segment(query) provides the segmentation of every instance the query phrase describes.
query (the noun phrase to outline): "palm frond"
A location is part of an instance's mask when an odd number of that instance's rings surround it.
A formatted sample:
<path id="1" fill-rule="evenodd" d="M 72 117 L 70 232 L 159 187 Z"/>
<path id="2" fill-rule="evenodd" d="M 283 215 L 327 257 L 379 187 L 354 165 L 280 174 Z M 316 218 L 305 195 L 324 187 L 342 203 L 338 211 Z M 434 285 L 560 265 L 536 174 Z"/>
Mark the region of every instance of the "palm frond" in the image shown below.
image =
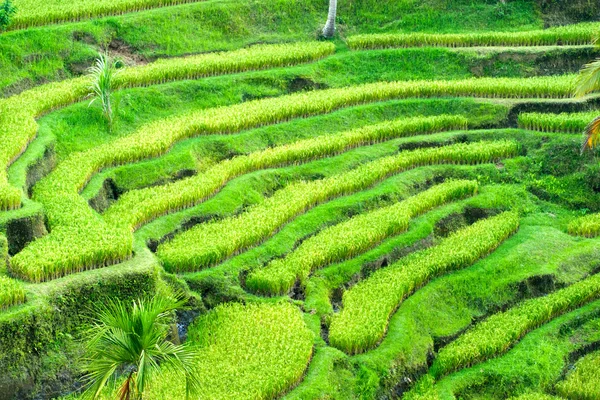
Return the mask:
<path id="1" fill-rule="evenodd" d="M 600 89 L 600 59 L 592 62 L 583 67 L 575 81 L 574 92 L 575 97 L 582 97 L 596 90 Z"/>
<path id="2" fill-rule="evenodd" d="M 188 393 L 194 392 L 198 386 L 194 373 L 194 366 L 196 357 L 194 349 L 186 345 L 177 346 L 166 340 L 169 334 L 174 311 L 183 306 L 185 302 L 184 297 L 174 298 L 158 296 L 151 299 L 140 299 L 128 305 L 119 301 L 110 301 L 99 307 L 97 316 L 88 335 L 86 374 L 84 378 L 89 395 L 96 399 L 110 380 L 114 381 L 119 374 L 128 373 L 126 380 L 122 383 L 118 393 L 120 400 L 143 394 L 152 380 L 160 374 L 161 369 L 169 369 L 184 375 L 188 384 Z"/>
<path id="3" fill-rule="evenodd" d="M 588 149 L 592 149 L 596 147 L 600 141 L 600 116 L 595 119 L 586 127 L 585 134 L 585 141 L 582 148 L 582 152 Z"/>

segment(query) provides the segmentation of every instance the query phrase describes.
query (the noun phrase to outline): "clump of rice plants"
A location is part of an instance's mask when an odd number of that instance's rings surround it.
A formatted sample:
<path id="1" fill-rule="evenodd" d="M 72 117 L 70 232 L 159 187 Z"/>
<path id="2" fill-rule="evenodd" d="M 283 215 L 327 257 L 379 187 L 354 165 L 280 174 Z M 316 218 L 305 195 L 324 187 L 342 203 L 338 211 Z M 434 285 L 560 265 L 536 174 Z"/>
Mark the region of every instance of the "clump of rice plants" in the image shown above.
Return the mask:
<path id="1" fill-rule="evenodd" d="M 23 303 L 26 301 L 26 293 L 24 287 L 21 282 L 18 281 L 5 276 L 0 275 L 0 309 L 4 309 L 9 307 Z"/>
<path id="2" fill-rule="evenodd" d="M 597 383 L 600 382 L 600 353 L 598 351 L 587 355 L 578 361 L 567 375 L 565 380 L 560 382 L 556 386 L 556 390 L 559 395 L 567 399 L 574 400 L 592 400 L 600 398 L 600 385 Z"/>
<path id="3" fill-rule="evenodd" d="M 343 310 L 333 318 L 330 327 L 329 336 L 330 344 L 350 354 L 361 353 L 375 346 L 384 337 L 389 319 L 404 299 L 428 281 L 441 274 L 469 266 L 495 249 L 506 239 L 518 229 L 520 219 L 516 213 L 506 212 L 497 216 L 482 220 L 468 227 L 456 232 L 436 246 L 410 255 L 387 267 L 377 271 L 367 279 L 354 286 L 343 294 Z"/>
<path id="4" fill-rule="evenodd" d="M 568 230 L 571 235 L 581 236 L 591 238 L 600 235 L 600 213 L 594 213 L 577 218 L 569 223 Z"/>
<path id="5" fill-rule="evenodd" d="M 438 378 L 455 370 L 476 364 L 505 351 L 528 332 L 538 327 L 559 315 L 600 297 L 600 275 L 597 274 L 565 288 L 546 296 L 529 300 L 505 312 L 494 315 L 473 327 L 449 345 L 441 349 L 431 368 L 431 373 Z"/>
<path id="6" fill-rule="evenodd" d="M 357 216 L 344 223 L 330 227 L 305 241 L 295 250 L 283 259 L 274 260 L 264 268 L 253 272 L 246 280 L 246 286 L 257 292 L 273 295 L 282 295 L 288 293 L 298 279 L 303 283 L 314 269 L 355 256 L 376 245 L 386 238 L 401 233 L 407 229 L 411 219 L 437 206 L 474 194 L 478 187 L 476 181 L 451 181 L 436 186 L 397 204 Z"/>
<path id="7" fill-rule="evenodd" d="M 348 172 L 312 182 L 300 182 L 289 186 L 279 191 L 259 205 L 253 207 L 243 214 L 215 222 L 199 225 L 176 236 L 170 241 L 159 246 L 157 253 L 166 269 L 172 272 L 194 271 L 211 266 L 263 240 L 273 234 L 284 224 L 293 218 L 318 204 L 336 197 L 367 188 L 391 175 L 419 166 L 443 163 L 464 164 L 474 164 L 488 162 L 516 154 L 519 145 L 511 141 L 498 141 L 467 144 L 458 144 L 444 147 L 418 150 L 406 152 L 373 161 Z"/>
<path id="8" fill-rule="evenodd" d="M 553 114 L 549 113 L 520 113 L 518 119 L 518 123 L 521 128 L 543 132 L 563 132 L 580 134 L 585 130 L 590 121 L 597 117 L 600 111 L 594 111 L 590 112 Z"/>
<path id="9" fill-rule="evenodd" d="M 128 12 L 135 12 L 153 8 L 169 6 L 194 2 L 203 0 L 95 0 L 92 2 L 84 0 L 74 0 L 70 1 L 58 0 L 48 0 L 41 2 L 34 0 L 15 0 L 21 11 L 10 25 L 10 29 L 23 29 L 29 27 L 45 25 L 62 22 L 93 18 L 107 15 L 122 14 Z"/>
<path id="10" fill-rule="evenodd" d="M 396 34 L 392 33 L 356 35 L 348 38 L 347 42 L 352 49 L 358 50 L 405 47 L 433 46 L 450 47 L 495 46 L 538 46 L 563 45 L 577 45 L 592 44 L 599 28 L 599 23 L 582 23 L 580 24 L 564 26 L 541 30 L 518 32 L 486 32 L 451 34 L 421 33 Z"/>

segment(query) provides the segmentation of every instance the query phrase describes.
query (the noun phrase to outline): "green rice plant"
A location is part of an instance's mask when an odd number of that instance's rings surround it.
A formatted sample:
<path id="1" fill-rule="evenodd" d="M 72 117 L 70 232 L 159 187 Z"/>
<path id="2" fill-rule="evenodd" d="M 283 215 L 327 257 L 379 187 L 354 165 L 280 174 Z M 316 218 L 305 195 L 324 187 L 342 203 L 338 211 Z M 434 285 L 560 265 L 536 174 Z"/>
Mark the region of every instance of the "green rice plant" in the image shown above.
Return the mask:
<path id="1" fill-rule="evenodd" d="M 517 230 L 519 225 L 519 218 L 516 213 L 506 212 L 497 216 L 479 221 L 472 225 L 456 232 L 436 246 L 410 255 L 387 267 L 377 271 L 369 278 L 359 283 L 343 294 L 343 310 L 332 318 L 329 334 L 330 344 L 350 354 L 363 352 L 377 345 L 386 333 L 388 320 L 406 297 L 435 277 L 448 272 L 469 266 L 495 249 L 507 238 Z"/>
<path id="2" fill-rule="evenodd" d="M 470 366 L 507 351 L 511 346 L 529 332 L 556 317 L 600 297 L 600 273 L 546 296 L 525 301 L 519 305 L 505 312 L 493 315 L 470 329 L 453 342 L 440 350 L 430 370 L 433 375 L 438 378 L 453 371 Z"/>
<path id="3" fill-rule="evenodd" d="M 600 233 L 600 213 L 595 213 L 576 218 L 570 223 L 568 227 L 568 232 L 572 235 L 577 236 L 581 236 L 590 238 L 597 237 Z"/>
<path id="4" fill-rule="evenodd" d="M 410 151 L 382 158 L 362 165 L 350 171 L 312 182 L 300 182 L 292 184 L 277 192 L 262 203 L 237 216 L 214 222 L 199 225 L 176 236 L 171 240 L 158 247 L 157 254 L 166 269 L 172 272 L 184 272 L 195 271 L 211 266 L 256 244 L 274 234 L 286 223 L 298 215 L 323 202 L 367 188 L 390 176 L 416 167 L 443 163 L 462 164 L 472 164 L 488 162 L 515 155 L 518 150 L 518 143 L 510 141 L 498 141 L 467 144 L 459 144 L 443 147 Z"/>
<path id="5" fill-rule="evenodd" d="M 235 51 L 161 60 L 145 66 L 125 69 L 116 77 L 115 87 L 119 88 L 163 83 L 171 80 L 192 79 L 218 74 L 239 72 L 256 69 L 285 66 L 319 59 L 334 52 L 336 47 L 330 43 L 314 42 L 278 45 L 262 45 Z M 6 99 L 0 99 L 0 135 L 3 139 L 0 143 L 0 210 L 8 210 L 20 207 L 22 194 L 21 189 L 9 186 L 6 170 L 24 151 L 37 134 L 38 126 L 35 119 L 52 110 L 63 107 L 83 99 L 89 93 L 89 78 L 83 77 L 64 81 L 43 85 Z"/>
<path id="6" fill-rule="evenodd" d="M 8 277 L 0 274 L 0 310 L 16 305 L 26 302 L 26 293 L 23 284 L 17 280 Z"/>
<path id="7" fill-rule="evenodd" d="M 417 33 L 398 34 L 394 33 L 356 35 L 348 38 L 347 43 L 353 50 L 359 50 L 389 48 L 430 46 L 451 47 L 496 46 L 543 46 L 566 45 L 592 45 L 600 27 L 599 23 L 582 23 L 580 24 L 570 25 L 541 30 L 518 32 L 486 32 L 451 34 Z"/>
<path id="8" fill-rule="evenodd" d="M 307 327 L 299 310 L 288 303 L 243 305 L 232 303 L 220 306 L 197 319 L 190 328 L 188 341 L 199 347 L 196 370 L 200 380 L 199 399 L 224 400 L 255 399 L 276 399 L 300 382 L 311 359 L 314 334 Z M 182 377 L 176 374 L 167 375 L 156 386 L 152 387 L 146 400 L 178 399 L 184 398 L 184 387 Z"/>
<path id="9" fill-rule="evenodd" d="M 46 25 L 55 23 L 95 18 L 107 15 L 117 15 L 129 12 L 136 12 L 154 8 L 176 5 L 201 1 L 202 0 L 94 0 L 93 2 L 86 0 L 46 0 L 42 2 L 35 0 L 14 0 L 14 4 L 18 7 L 19 11 L 12 21 L 9 27 L 11 29 L 23 29 L 28 27 Z"/>
<path id="10" fill-rule="evenodd" d="M 600 111 L 590 111 L 592 112 L 554 114 L 548 113 L 523 113 L 519 114 L 518 121 L 519 127 L 525 129 L 543 132 L 562 132 L 575 133 L 579 134 L 584 132 L 589 122 L 600 115 Z"/>
<path id="11" fill-rule="evenodd" d="M 567 399 L 578 400 L 595 400 L 600 398 L 600 367 L 600 353 L 598 351 L 587 355 L 578 361 L 567 375 L 565 380 L 560 382 L 556 386 L 556 390 L 559 395 Z"/>
<path id="12" fill-rule="evenodd" d="M 135 133 L 85 152 L 74 154 L 64 161 L 48 176 L 35 186 L 34 198 L 44 205 L 51 230 L 60 233 L 60 238 L 52 233 L 32 243 L 13 259 L 13 271 L 20 277 L 33 281 L 52 279 L 69 273 L 114 263 L 130 256 L 132 239 L 131 228 L 111 227 L 110 233 L 98 221 L 98 217 L 77 194 L 98 170 L 164 154 L 176 142 L 196 135 L 222 133 L 226 134 L 296 118 L 326 113 L 344 107 L 395 98 L 437 96 L 447 94 L 457 95 L 471 93 L 481 95 L 507 92 L 512 96 L 556 96 L 570 93 L 571 77 L 552 77 L 521 80 L 492 78 L 445 82 L 435 81 L 395 82 L 384 82 L 347 88 L 298 93 L 292 95 L 253 101 L 231 106 L 205 110 L 163 120 L 148 124 Z M 457 157 L 462 162 L 475 162 L 478 157 L 491 153 L 481 148 L 474 159 Z M 93 230 L 93 234 L 84 234 L 86 226 Z M 110 251 L 101 247 L 98 243 L 105 243 Z M 455 159 L 442 159 L 443 162 L 451 162 Z M 507 144 L 497 144 L 505 149 Z"/>
<path id="13" fill-rule="evenodd" d="M 190 207 L 214 194 L 227 182 L 236 177 L 256 170 L 283 166 L 335 155 L 359 146 L 368 145 L 396 138 L 419 134 L 426 134 L 450 130 L 467 129 L 467 119 L 461 116 L 442 115 L 433 117 L 417 117 L 388 122 L 364 127 L 334 135 L 327 135 L 303 140 L 290 144 L 270 148 L 223 161 L 202 174 L 161 186 L 156 186 L 127 192 L 105 212 L 104 218 L 110 225 L 127 227 L 133 229 L 150 220 L 166 213 Z"/>
<path id="14" fill-rule="evenodd" d="M 371 248 L 387 238 L 401 233 L 407 230 L 411 219 L 443 204 L 475 194 L 478 186 L 476 181 L 450 181 L 443 184 L 435 186 L 430 189 L 399 203 L 357 216 L 343 223 L 327 228 L 305 241 L 295 250 L 284 258 L 274 260 L 265 267 L 250 274 L 246 281 L 246 286 L 256 292 L 272 295 L 282 295 L 288 293 L 297 281 L 304 283 L 312 271 L 329 264 L 351 258 Z"/>

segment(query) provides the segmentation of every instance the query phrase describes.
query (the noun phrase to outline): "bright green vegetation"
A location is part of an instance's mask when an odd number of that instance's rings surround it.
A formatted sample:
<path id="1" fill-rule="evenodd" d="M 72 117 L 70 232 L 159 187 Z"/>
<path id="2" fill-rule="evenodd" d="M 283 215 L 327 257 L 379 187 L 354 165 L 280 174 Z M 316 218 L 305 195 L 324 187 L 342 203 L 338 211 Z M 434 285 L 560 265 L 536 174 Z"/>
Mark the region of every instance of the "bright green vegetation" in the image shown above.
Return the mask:
<path id="1" fill-rule="evenodd" d="M 495 249 L 518 228 L 518 214 L 504 213 L 498 216 L 478 222 L 454 234 L 437 246 L 414 254 L 389 267 L 376 272 L 366 280 L 361 282 L 345 293 L 343 299 L 343 309 L 333 320 L 330 327 L 330 343 L 348 353 L 364 352 L 378 343 L 385 333 L 391 315 L 405 297 L 434 277 L 453 270 L 466 267 Z"/>
<path id="2" fill-rule="evenodd" d="M 170 60 L 136 70 L 124 71 L 120 76 L 117 86 L 157 84 L 169 80 L 195 78 L 215 74 L 222 74 L 262 68 L 287 65 L 317 59 L 332 52 L 333 48 L 329 43 L 318 44 L 317 43 L 281 46 L 263 46 L 251 51 L 241 50 L 233 53 L 191 57 L 185 60 Z M 85 79 L 76 79 L 59 83 L 49 84 L 23 93 L 6 100 L 0 100 L 0 112 L 1 133 L 7 138 L 0 146 L 0 209 L 4 210 L 19 207 L 21 195 L 17 188 L 7 186 L 6 168 L 24 151 L 37 132 L 37 125 L 34 119 L 54 108 L 62 107 L 81 99 L 88 93 L 89 82 Z"/>
<path id="3" fill-rule="evenodd" d="M 364 252 L 388 237 L 399 234 L 407 229 L 411 219 L 433 208 L 475 193 L 477 189 L 477 183 L 472 181 L 452 181 L 447 183 L 439 185 L 397 204 L 357 216 L 346 222 L 323 230 L 317 235 L 305 241 L 292 253 L 283 259 L 275 260 L 264 268 L 253 273 L 248 277 L 246 284 L 251 290 L 271 295 L 288 293 L 298 279 L 303 284 L 314 269 L 339 261 L 350 258 Z"/>
<path id="4" fill-rule="evenodd" d="M 583 399 L 588 400 L 600 398 L 600 389 L 598 385 L 600 370 L 600 352 L 595 352 L 584 357 L 575 364 L 573 370 L 569 372 L 565 380 L 557 384 L 557 392 L 563 397 L 569 399 Z"/>
<path id="5" fill-rule="evenodd" d="M 297 215 L 320 203 L 342 195 L 365 189 L 393 174 L 424 165 L 431 165 L 443 163 L 472 164 L 489 162 L 514 155 L 518 147 L 515 142 L 503 141 L 489 143 L 483 142 L 464 145 L 460 144 L 437 148 L 411 151 L 383 158 L 363 165 L 346 173 L 311 182 L 302 182 L 291 185 L 278 192 L 261 204 L 236 217 L 212 223 L 202 224 L 183 233 L 159 247 L 157 254 L 164 264 L 166 269 L 173 272 L 194 271 L 213 265 L 242 250 L 263 240 L 274 233 L 284 224 Z"/>
<path id="6" fill-rule="evenodd" d="M 368 49 L 425 46 L 463 47 L 482 46 L 540 46 L 563 45 L 579 45 L 592 44 L 600 26 L 595 23 L 586 23 L 588 24 L 573 25 L 542 30 L 536 30 L 524 32 L 488 32 L 461 34 L 439 34 L 421 33 L 399 34 L 382 34 L 360 35 L 353 36 L 348 39 L 349 46 L 354 49 Z"/>
<path id="7" fill-rule="evenodd" d="M 546 393 L 557 393 L 564 377 L 564 372 L 572 368 L 572 356 L 584 353 L 600 339 L 599 331 L 600 321 L 598 312 L 600 303 L 596 301 L 586 306 L 555 319 L 528 334 L 504 355 L 452 374 L 437 382 L 429 375 L 424 377 L 405 398 L 451 398 L 461 396 L 480 396 L 484 398 L 507 398 L 518 397 L 538 399 L 555 398 L 564 398 L 560 392 L 558 397 L 546 396 Z"/>
<path id="8" fill-rule="evenodd" d="M 594 213 L 575 219 L 569 224 L 568 229 L 571 234 L 576 235 L 588 237 L 595 237 L 600 235 L 600 214 Z"/>
<path id="9" fill-rule="evenodd" d="M 582 388 L 600 339 L 600 301 L 598 295 L 600 176 L 596 152 L 582 152 L 579 132 L 598 106 L 596 95 L 572 99 L 576 71 L 599 54 L 591 42 L 598 30 L 598 6 L 585 0 L 558 2 L 542 0 L 418 0 L 338 2 L 337 36 L 331 41 L 316 40 L 326 16 L 327 2 L 316 0 L 218 0 L 185 2 L 121 1 L 35 3 L 15 0 L 20 11 L 13 25 L 0 35 L 0 246 L 0 389 L 10 399 L 79 398 L 85 365 L 83 339 L 93 321 L 93 308 L 118 300 L 126 304 L 144 297 L 159 301 L 177 294 L 188 300 L 161 316 L 159 341 L 191 349 L 203 399 L 363 400 L 385 398 L 490 399 L 569 397 L 559 387 Z M 111 94 L 112 122 L 108 125 L 98 103 L 88 106 L 89 79 L 81 76 L 101 52 L 118 61 Z M 144 388 L 144 399 L 185 399 L 185 371 L 167 370 Z M 141 373 L 128 374 L 141 359 L 134 354 L 116 373 L 115 385 L 128 388 Z M 103 369 L 106 343 L 92 356 Z M 101 395 L 107 400 L 118 397 L 111 383 Z"/>
<path id="10" fill-rule="evenodd" d="M 534 130 L 544 132 L 564 132 L 581 134 L 589 123 L 600 114 L 600 111 L 589 111 L 591 112 L 554 114 L 546 113 L 523 113 L 519 115 L 518 120 L 519 126 L 525 129 Z"/>
<path id="11" fill-rule="evenodd" d="M 201 377 L 199 398 L 222 399 L 258 398 L 270 399 L 277 397 L 295 385 L 302 377 L 311 358 L 313 345 L 313 333 L 305 324 L 301 314 L 293 305 L 283 303 L 275 305 L 261 304 L 251 304 L 244 306 L 237 304 L 220 306 L 195 321 L 189 332 L 189 341 L 199 347 L 198 356 L 197 372 Z M 179 375 L 167 375 L 159 384 L 150 391 L 149 399 L 184 398 L 183 378 Z"/>
<path id="12" fill-rule="evenodd" d="M 15 0 L 14 3 L 18 9 L 18 13 L 12 20 L 9 28 L 16 29 L 21 29 L 27 27 L 43 25 L 66 21 L 72 21 L 82 19 L 87 19 L 110 14 L 121 14 L 127 12 L 138 11 L 151 8 L 168 6 L 185 3 L 193 2 L 195 0 L 96 0 L 91 3 L 85 0 L 70 1 L 60 0 L 45 1 L 43 4 L 34 0 Z"/>
<path id="13" fill-rule="evenodd" d="M 468 122 L 463 116 L 443 116 L 415 118 L 382 123 L 378 125 L 369 126 L 337 135 L 325 136 L 302 140 L 288 145 L 279 146 L 252 153 L 246 156 L 240 156 L 225 160 L 197 176 L 162 186 L 152 187 L 128 192 L 104 214 L 106 220 L 116 225 L 136 227 L 167 212 L 190 206 L 208 197 L 233 178 L 257 170 L 313 160 L 328 156 L 332 156 L 359 146 L 381 142 L 395 138 L 465 128 Z"/>
<path id="14" fill-rule="evenodd" d="M 600 294 L 600 275 L 596 275 L 544 297 L 530 300 L 504 313 L 495 315 L 482 322 L 440 351 L 431 368 L 432 375 L 439 377 L 462 367 L 469 366 L 505 351 L 516 341 L 530 330 L 571 309 L 576 308 L 592 300 L 597 299 Z"/>
<path id="15" fill-rule="evenodd" d="M 1 275 L 0 276 L 0 309 L 3 309 L 22 303 L 26 301 L 26 293 L 22 283 L 14 279 Z"/>

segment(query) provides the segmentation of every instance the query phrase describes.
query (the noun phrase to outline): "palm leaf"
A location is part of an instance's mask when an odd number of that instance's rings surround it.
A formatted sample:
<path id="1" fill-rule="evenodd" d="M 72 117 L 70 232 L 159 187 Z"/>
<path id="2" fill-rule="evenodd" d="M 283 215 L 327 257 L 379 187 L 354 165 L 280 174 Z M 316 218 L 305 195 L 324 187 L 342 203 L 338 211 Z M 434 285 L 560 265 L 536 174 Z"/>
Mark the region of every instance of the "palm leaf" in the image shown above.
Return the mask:
<path id="1" fill-rule="evenodd" d="M 583 67 L 576 79 L 575 84 L 574 95 L 577 97 L 582 97 L 596 90 L 600 89 L 600 59 L 592 62 Z"/>
<path id="2" fill-rule="evenodd" d="M 595 119 L 586 127 L 585 134 L 585 140 L 584 144 L 582 148 L 582 152 L 587 149 L 591 149 L 595 148 L 600 140 L 600 116 Z"/>

